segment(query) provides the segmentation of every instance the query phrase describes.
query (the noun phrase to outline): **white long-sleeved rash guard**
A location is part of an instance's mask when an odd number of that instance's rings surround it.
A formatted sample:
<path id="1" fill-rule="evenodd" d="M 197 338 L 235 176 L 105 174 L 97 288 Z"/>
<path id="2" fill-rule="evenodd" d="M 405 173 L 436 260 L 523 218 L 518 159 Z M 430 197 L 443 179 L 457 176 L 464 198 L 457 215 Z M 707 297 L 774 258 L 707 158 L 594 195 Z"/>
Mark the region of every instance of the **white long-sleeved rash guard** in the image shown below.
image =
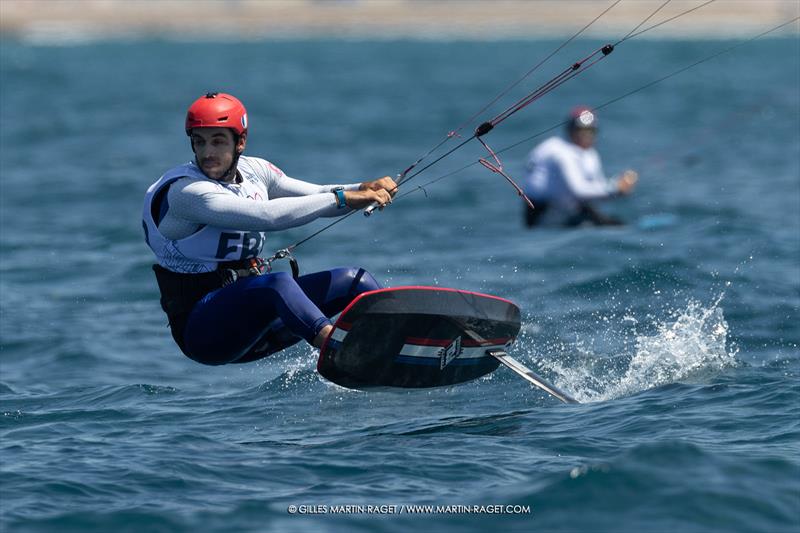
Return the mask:
<path id="1" fill-rule="evenodd" d="M 241 156 L 237 168 L 242 178 L 241 183 L 224 183 L 207 178 L 193 162 L 169 171 L 147 190 L 143 215 L 146 239 L 162 267 L 178 272 L 205 272 L 215 269 L 218 262 L 244 259 L 256 256 L 262 249 L 266 232 L 279 230 L 302 225 L 320 217 L 340 216 L 348 211 L 338 208 L 335 195 L 331 193 L 335 187 L 341 186 L 348 190 L 358 190 L 359 184 L 337 185 L 317 185 L 288 177 L 272 163 L 259 158 Z M 168 186 L 168 190 L 156 207 L 152 204 L 161 190 Z"/>
<path id="2" fill-rule="evenodd" d="M 583 201 L 608 198 L 616 193 L 616 184 L 608 180 L 604 174 L 598 151 L 593 148 L 586 149 L 559 137 L 551 137 L 533 149 L 528 159 L 525 192 L 534 202 L 545 202 L 555 212 L 551 216 L 566 218 L 576 213 Z"/>

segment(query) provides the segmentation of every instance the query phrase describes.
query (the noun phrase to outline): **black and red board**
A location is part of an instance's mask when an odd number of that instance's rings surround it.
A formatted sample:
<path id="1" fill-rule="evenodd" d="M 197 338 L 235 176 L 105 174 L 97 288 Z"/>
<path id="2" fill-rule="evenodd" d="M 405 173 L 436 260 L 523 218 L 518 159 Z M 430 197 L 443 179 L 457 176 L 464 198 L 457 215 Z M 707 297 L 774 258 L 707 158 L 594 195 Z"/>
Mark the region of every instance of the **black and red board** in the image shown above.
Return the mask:
<path id="1" fill-rule="evenodd" d="M 432 387 L 452 385 L 472 380 L 494 371 L 501 362 L 488 352 L 495 350 L 505 350 L 516 338 L 520 329 L 520 310 L 513 302 L 495 296 L 447 288 L 418 286 L 382 289 L 361 294 L 342 312 L 320 353 L 317 369 L 323 377 L 339 385 L 350 388 L 389 387 Z"/>

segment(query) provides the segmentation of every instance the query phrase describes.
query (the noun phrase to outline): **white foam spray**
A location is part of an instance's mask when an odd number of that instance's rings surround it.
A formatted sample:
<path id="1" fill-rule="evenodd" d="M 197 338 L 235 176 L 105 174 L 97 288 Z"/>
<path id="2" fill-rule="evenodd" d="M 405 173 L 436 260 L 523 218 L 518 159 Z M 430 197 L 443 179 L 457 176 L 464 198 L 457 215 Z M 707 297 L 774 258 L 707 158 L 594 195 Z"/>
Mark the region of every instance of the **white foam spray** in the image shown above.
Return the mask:
<path id="1" fill-rule="evenodd" d="M 556 374 L 553 382 L 582 402 L 606 401 L 672 383 L 701 379 L 704 375 L 737 365 L 736 350 L 729 347 L 727 338 L 729 330 L 721 305 L 723 294 L 712 304 L 707 307 L 694 300 L 688 302 L 686 308 L 674 311 L 665 320 L 654 323 L 654 333 L 646 335 L 635 334 L 634 353 L 624 359 L 628 364 L 620 363 L 619 359 L 609 359 L 592 353 L 584 347 L 576 347 L 582 354 L 565 365 L 546 356 L 536 363 Z M 626 317 L 626 321 L 637 323 L 634 317 Z"/>

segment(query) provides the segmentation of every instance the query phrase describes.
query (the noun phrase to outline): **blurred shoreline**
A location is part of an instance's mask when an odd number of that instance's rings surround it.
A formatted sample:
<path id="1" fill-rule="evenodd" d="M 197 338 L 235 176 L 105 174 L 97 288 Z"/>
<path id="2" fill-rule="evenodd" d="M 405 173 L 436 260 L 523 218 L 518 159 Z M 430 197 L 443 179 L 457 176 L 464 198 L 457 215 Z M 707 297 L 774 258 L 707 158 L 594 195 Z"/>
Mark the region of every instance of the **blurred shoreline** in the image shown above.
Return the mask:
<path id="1" fill-rule="evenodd" d="M 21 0 L 0 0 L 0 35 L 36 43 L 55 43 L 154 37 L 187 40 L 240 40 L 310 38 L 393 39 L 472 39 L 479 40 L 532 39 L 572 35 L 614 3 L 610 0 L 439 0 Z M 800 16 L 800 0 L 718 0 L 647 32 L 646 38 L 738 38 L 754 35 Z M 663 0 L 624 0 L 606 13 L 585 32 L 584 36 L 618 38 L 629 32 L 663 4 Z M 643 25 L 642 30 L 702 4 L 702 0 L 672 0 Z M 796 22 L 775 33 L 798 35 L 798 26 Z"/>

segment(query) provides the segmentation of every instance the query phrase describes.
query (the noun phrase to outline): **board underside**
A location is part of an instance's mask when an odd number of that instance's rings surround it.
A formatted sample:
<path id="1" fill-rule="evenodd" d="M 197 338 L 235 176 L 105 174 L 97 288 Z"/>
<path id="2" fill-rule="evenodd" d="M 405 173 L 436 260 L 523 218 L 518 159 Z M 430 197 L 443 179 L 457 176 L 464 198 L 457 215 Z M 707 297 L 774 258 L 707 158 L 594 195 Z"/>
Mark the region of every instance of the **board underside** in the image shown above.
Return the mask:
<path id="1" fill-rule="evenodd" d="M 398 387 L 416 388 L 446 386 L 472 380 L 494 371 L 499 366 L 499 361 L 486 352 L 490 349 L 504 349 L 514 341 L 520 329 L 520 309 L 510 301 L 479 293 L 432 287 L 399 287 L 363 293 L 341 314 L 319 357 L 318 370 L 324 378 L 347 388 Z"/>

